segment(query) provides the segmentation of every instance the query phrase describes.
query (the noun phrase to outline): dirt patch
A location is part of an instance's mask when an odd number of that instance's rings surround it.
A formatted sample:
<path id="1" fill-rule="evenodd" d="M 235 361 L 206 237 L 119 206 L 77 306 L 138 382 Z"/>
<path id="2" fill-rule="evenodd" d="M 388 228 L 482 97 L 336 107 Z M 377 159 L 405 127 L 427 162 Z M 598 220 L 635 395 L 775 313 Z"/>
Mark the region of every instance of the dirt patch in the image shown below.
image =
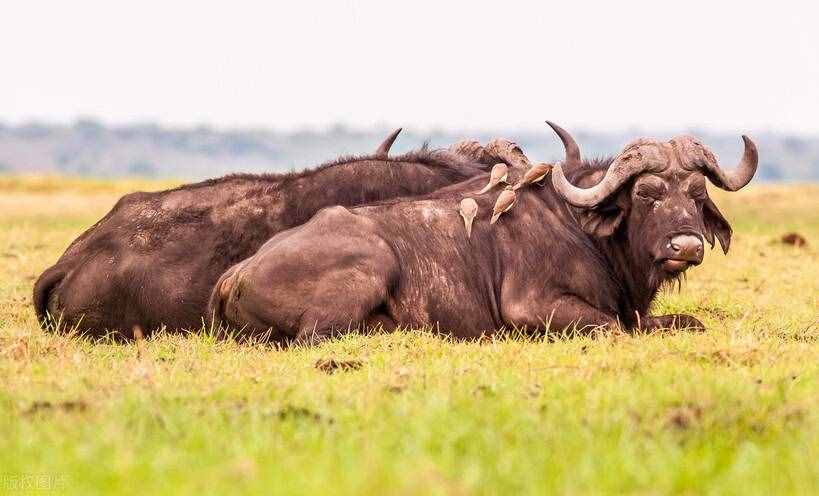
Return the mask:
<path id="1" fill-rule="evenodd" d="M 736 312 L 729 312 L 722 308 L 712 306 L 702 305 L 697 307 L 696 313 L 702 314 L 706 314 L 710 317 L 716 320 L 725 320 L 729 318 L 733 318 L 737 317 Z"/>
<path id="2" fill-rule="evenodd" d="M 490 397 L 494 397 L 496 394 L 494 388 L 490 386 L 486 385 L 480 385 L 475 388 L 474 393 L 477 396 Z"/>
<path id="3" fill-rule="evenodd" d="M 412 369 L 402 366 L 396 369 L 387 387 L 387 390 L 397 394 L 403 392 L 408 386 L 409 381 L 412 375 Z"/>
<path id="4" fill-rule="evenodd" d="M 684 430 L 691 428 L 701 420 L 703 412 L 702 407 L 694 404 L 688 404 L 673 408 L 672 408 L 668 415 L 667 424 L 669 426 L 677 429 Z"/>
<path id="5" fill-rule="evenodd" d="M 328 374 L 332 374 L 338 371 L 346 372 L 347 371 L 354 371 L 359 369 L 363 366 L 363 362 L 358 360 L 339 360 L 332 358 L 320 359 L 315 363 L 315 368 Z"/>
<path id="6" fill-rule="evenodd" d="M 0 339 L 0 355 L 7 356 L 13 360 L 20 361 L 27 359 L 30 354 L 29 346 L 27 341 L 21 338 L 18 338 L 6 344 L 5 340 Z"/>
<path id="7" fill-rule="evenodd" d="M 762 355 L 759 349 L 752 347 L 736 347 L 734 348 L 722 348 L 711 351 L 705 351 L 691 352 L 686 354 L 689 360 L 727 366 L 752 366 L 758 364 Z"/>
<path id="8" fill-rule="evenodd" d="M 809 327 L 802 332 L 779 332 L 775 334 L 777 338 L 784 340 L 797 342 L 804 343 L 816 343 L 819 339 L 819 333 L 813 331 L 813 333 Z"/>
<path id="9" fill-rule="evenodd" d="M 786 424 L 801 424 L 805 420 L 808 413 L 807 409 L 800 406 L 788 406 L 782 410 L 781 414 L 783 419 Z"/>
<path id="10" fill-rule="evenodd" d="M 757 364 L 760 358 L 760 350 L 755 348 L 745 347 L 746 348 L 726 349 L 721 349 L 715 350 L 712 354 L 713 359 L 718 362 L 725 365 L 739 364 L 745 366 L 751 366 Z"/>
<path id="11" fill-rule="evenodd" d="M 803 247 L 807 245 L 806 239 L 801 235 L 795 232 L 791 232 L 786 234 L 782 236 L 781 241 L 782 243 L 798 247 Z"/>
<path id="12" fill-rule="evenodd" d="M 27 415 L 56 411 L 71 412 L 82 412 L 88 409 L 88 405 L 86 402 L 79 400 L 75 401 L 66 401 L 53 403 L 49 401 L 34 401 L 24 413 Z"/>
<path id="13" fill-rule="evenodd" d="M 333 418 L 326 418 L 322 415 L 307 408 L 288 405 L 276 412 L 275 416 L 280 420 L 306 420 L 316 422 L 326 421 L 328 423 L 333 423 Z"/>

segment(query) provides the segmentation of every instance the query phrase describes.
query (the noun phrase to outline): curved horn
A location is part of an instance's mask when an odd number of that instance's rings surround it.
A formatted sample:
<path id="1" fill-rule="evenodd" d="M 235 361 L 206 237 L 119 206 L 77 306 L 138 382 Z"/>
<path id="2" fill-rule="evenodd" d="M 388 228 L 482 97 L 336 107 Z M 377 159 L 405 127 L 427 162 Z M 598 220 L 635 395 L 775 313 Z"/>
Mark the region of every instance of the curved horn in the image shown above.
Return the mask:
<path id="1" fill-rule="evenodd" d="M 560 138 L 564 146 L 565 152 L 565 159 L 564 163 L 573 166 L 581 164 L 581 156 L 579 147 L 571 135 L 565 130 L 563 128 L 552 122 L 547 120 L 546 122 Z"/>
<path id="2" fill-rule="evenodd" d="M 614 192 L 631 177 L 651 167 L 653 161 L 657 162 L 656 150 L 654 154 L 644 147 L 654 145 L 650 140 L 637 140 L 631 145 L 627 146 L 625 151 L 616 157 L 610 165 L 601 181 L 592 187 L 582 188 L 575 186 L 566 178 L 561 164 L 556 164 L 552 170 L 552 183 L 555 190 L 564 200 L 576 207 L 591 208 L 597 205 Z"/>
<path id="3" fill-rule="evenodd" d="M 719 188 L 729 191 L 737 191 L 749 183 L 753 177 L 758 167 L 758 152 L 755 144 L 747 135 L 741 135 L 744 142 L 744 151 L 743 156 L 738 166 L 729 172 L 722 169 L 717 165 L 706 165 L 706 174 L 711 182 Z"/>
<path id="4" fill-rule="evenodd" d="M 402 130 L 402 128 L 398 128 L 389 135 L 386 138 L 379 146 L 375 151 L 374 155 L 379 158 L 387 158 L 389 152 L 392 145 Z"/>

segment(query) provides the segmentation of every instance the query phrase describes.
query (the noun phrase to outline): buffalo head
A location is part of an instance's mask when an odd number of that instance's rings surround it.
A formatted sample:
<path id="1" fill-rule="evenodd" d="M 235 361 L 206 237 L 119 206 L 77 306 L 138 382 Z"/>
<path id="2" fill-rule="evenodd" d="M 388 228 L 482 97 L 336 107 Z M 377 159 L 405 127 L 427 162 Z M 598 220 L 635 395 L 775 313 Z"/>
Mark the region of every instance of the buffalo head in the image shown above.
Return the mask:
<path id="1" fill-rule="evenodd" d="M 641 265 L 650 263 L 650 271 L 658 280 L 669 280 L 702 261 L 705 241 L 713 248 L 715 237 L 727 254 L 731 237 L 731 228 L 709 196 L 706 187 L 706 178 L 717 187 L 733 192 L 747 185 L 757 170 L 758 156 L 755 144 L 744 135 L 744 154 L 738 166 L 732 170 L 722 169 L 713 153 L 698 140 L 690 136 L 678 136 L 666 142 L 643 138 L 631 142 L 611 162 L 602 177 L 583 174 L 578 146 L 566 131 L 550 123 L 566 147 L 566 160 L 553 168 L 552 183 L 556 192 L 567 202 L 576 207 L 581 227 L 588 233 L 602 238 L 621 232 L 628 243 L 632 259 Z M 573 184 L 565 175 L 571 171 L 577 185 Z"/>

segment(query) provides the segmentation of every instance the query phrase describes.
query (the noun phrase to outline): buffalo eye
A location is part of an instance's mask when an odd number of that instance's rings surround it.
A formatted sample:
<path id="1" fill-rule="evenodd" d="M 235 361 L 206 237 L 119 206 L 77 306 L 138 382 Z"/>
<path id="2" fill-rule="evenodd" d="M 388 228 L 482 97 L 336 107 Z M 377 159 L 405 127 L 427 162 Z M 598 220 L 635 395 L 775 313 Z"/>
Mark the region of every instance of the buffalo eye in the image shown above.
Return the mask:
<path id="1" fill-rule="evenodd" d="M 664 197 L 664 192 L 661 188 L 644 185 L 637 189 L 637 196 L 641 199 L 652 203 L 660 200 Z"/>
<path id="2" fill-rule="evenodd" d="M 707 198 L 707 192 L 704 184 L 695 184 L 689 189 L 688 193 L 690 197 L 696 200 L 702 201 Z"/>

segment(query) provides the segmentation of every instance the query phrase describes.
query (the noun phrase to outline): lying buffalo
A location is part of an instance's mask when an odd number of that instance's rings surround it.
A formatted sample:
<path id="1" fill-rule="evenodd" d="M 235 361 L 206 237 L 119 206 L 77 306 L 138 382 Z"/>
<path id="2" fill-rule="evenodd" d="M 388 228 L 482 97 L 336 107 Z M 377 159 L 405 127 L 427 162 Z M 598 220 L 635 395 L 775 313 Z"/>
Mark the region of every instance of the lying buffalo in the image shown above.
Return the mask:
<path id="1" fill-rule="evenodd" d="M 136 325 L 148 330 L 164 325 L 170 328 L 192 328 L 201 326 L 208 298 L 214 283 L 225 269 L 253 254 L 272 235 L 306 221 L 322 208 L 332 205 L 354 205 L 429 192 L 484 172 L 486 166 L 451 152 L 422 150 L 395 157 L 386 155 L 400 129 L 385 140 L 374 155 L 342 159 L 299 173 L 258 175 L 238 174 L 159 192 L 129 194 L 120 199 L 108 214 L 74 241 L 55 265 L 45 271 L 34 286 L 33 301 L 37 316 L 45 324 L 59 320 L 65 328 L 77 328 L 91 334 L 109 330 L 128 335 Z"/>
<path id="2" fill-rule="evenodd" d="M 566 148 L 565 162 L 554 166 L 550 180 L 512 168 L 522 187 L 505 189 L 493 206 L 496 193 L 476 194 L 486 180 L 485 175 L 451 187 L 429 199 L 399 200 L 357 208 L 333 207 L 322 210 L 306 224 L 275 235 L 254 256 L 230 268 L 215 285 L 208 311 L 221 323 L 250 332 L 270 332 L 277 341 L 315 342 L 358 326 L 379 323 L 390 329 L 400 326 L 432 326 L 465 338 L 492 332 L 503 325 L 556 330 L 574 326 L 619 326 L 649 330 L 668 327 L 702 328 L 700 321 L 688 315 L 649 316 L 650 304 L 663 284 L 676 280 L 688 267 L 702 262 L 704 240 L 713 246 L 715 236 L 727 253 L 732 230 L 706 192 L 706 177 L 717 187 L 735 192 L 749 182 L 757 169 L 757 151 L 746 136 L 743 160 L 733 172 L 721 169 L 712 153 L 697 140 L 685 135 L 664 143 L 644 138 L 630 143 L 616 158 L 582 163 L 576 142 L 562 128 L 552 125 Z M 458 205 L 465 196 L 477 201 L 477 214 L 469 237 Z M 492 212 L 500 219 L 490 226 Z"/>

